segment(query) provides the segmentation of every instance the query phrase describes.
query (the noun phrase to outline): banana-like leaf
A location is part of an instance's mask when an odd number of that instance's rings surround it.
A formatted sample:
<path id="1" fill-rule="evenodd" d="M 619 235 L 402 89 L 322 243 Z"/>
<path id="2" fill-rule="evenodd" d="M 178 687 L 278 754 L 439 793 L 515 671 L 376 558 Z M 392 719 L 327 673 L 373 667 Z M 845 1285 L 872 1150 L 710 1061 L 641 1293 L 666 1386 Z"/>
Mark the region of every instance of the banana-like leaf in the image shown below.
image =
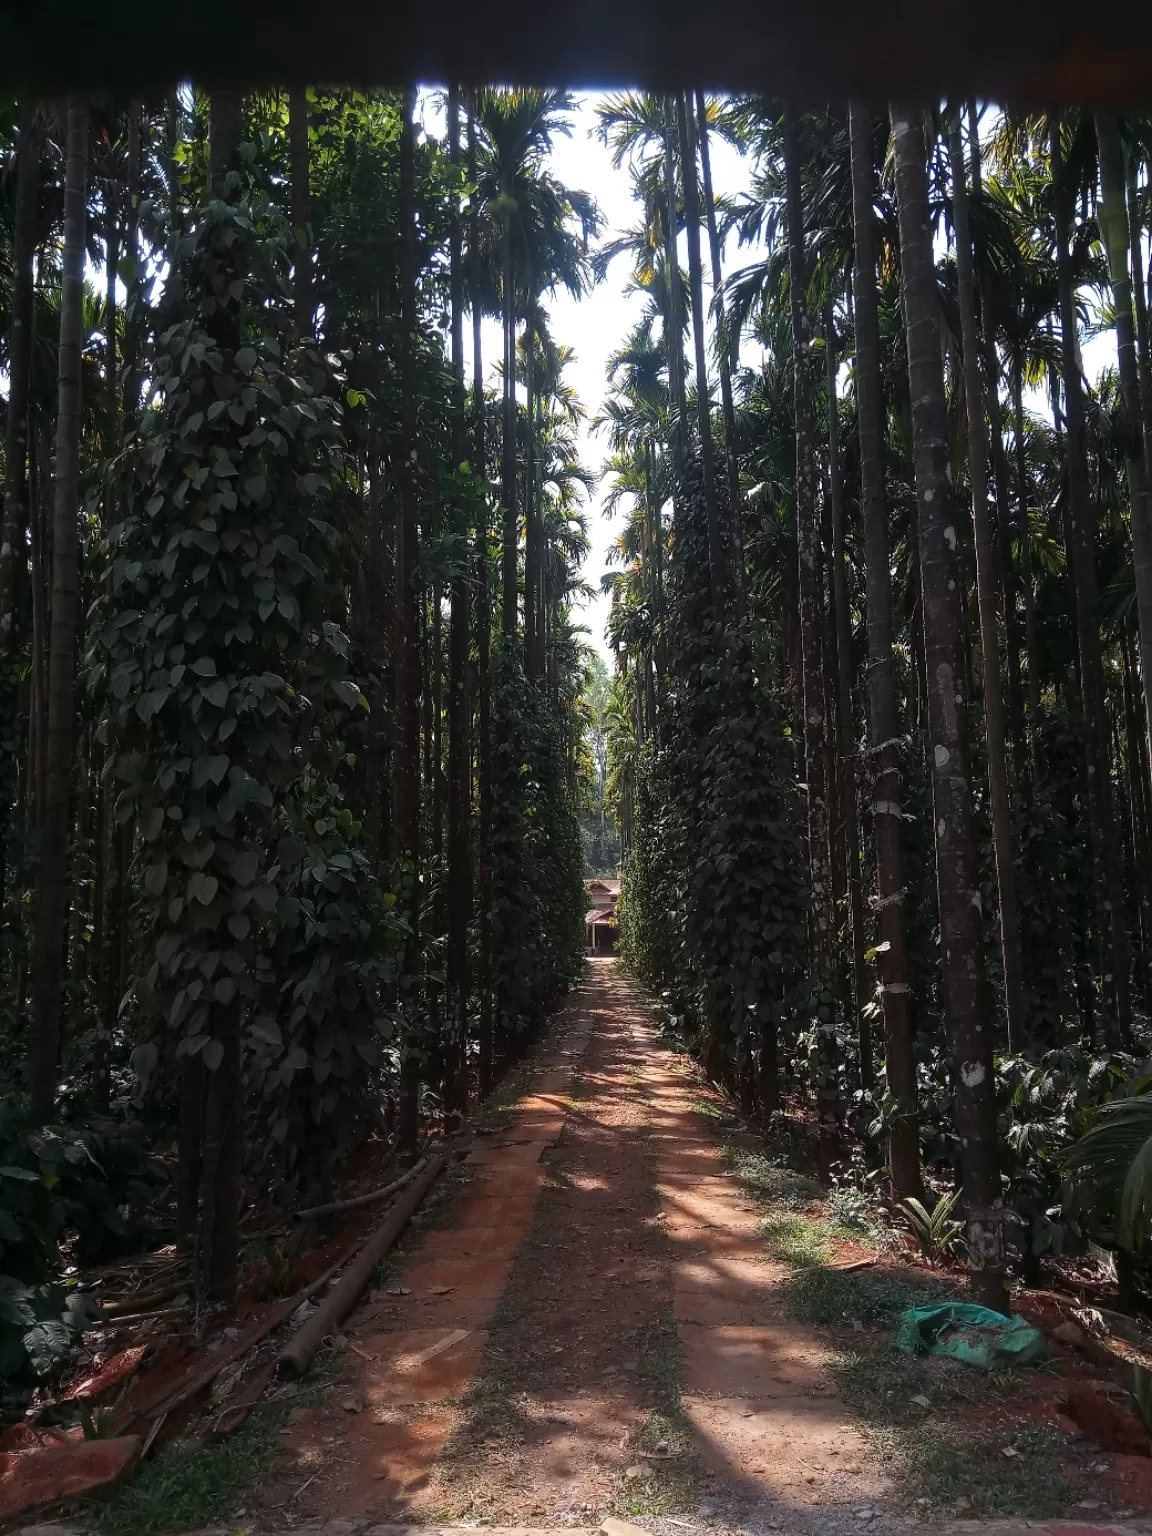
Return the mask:
<path id="1" fill-rule="evenodd" d="M 1109 1102 L 1101 1107 L 1091 1125 L 1066 1153 L 1065 1162 L 1073 1204 L 1105 1224 L 1115 1223 L 1117 1242 L 1131 1252 L 1145 1248 L 1152 1219 L 1152 1093 L 1143 1093 Z"/>

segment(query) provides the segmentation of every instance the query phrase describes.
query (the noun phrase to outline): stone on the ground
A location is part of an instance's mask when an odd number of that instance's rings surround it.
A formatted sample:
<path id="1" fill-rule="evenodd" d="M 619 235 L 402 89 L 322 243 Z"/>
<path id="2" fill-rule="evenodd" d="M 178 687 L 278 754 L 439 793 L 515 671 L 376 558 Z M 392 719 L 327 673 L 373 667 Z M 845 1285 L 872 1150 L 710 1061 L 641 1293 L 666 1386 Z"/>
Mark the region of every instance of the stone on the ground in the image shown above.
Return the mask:
<path id="1" fill-rule="evenodd" d="M 614 1517 L 606 1517 L 599 1527 L 600 1536 L 649 1536 L 649 1533 L 640 1527 Z"/>
<path id="2" fill-rule="evenodd" d="M 140 1453 L 141 1441 L 136 1435 L 104 1440 L 80 1441 L 0 1458 L 0 1522 L 60 1503 L 110 1490 L 134 1464 Z"/>
<path id="3" fill-rule="evenodd" d="M 1059 1342 L 1071 1347 L 1082 1348 L 1088 1341 L 1088 1335 L 1078 1324 L 1070 1320 L 1065 1320 L 1051 1330 L 1052 1337 Z"/>

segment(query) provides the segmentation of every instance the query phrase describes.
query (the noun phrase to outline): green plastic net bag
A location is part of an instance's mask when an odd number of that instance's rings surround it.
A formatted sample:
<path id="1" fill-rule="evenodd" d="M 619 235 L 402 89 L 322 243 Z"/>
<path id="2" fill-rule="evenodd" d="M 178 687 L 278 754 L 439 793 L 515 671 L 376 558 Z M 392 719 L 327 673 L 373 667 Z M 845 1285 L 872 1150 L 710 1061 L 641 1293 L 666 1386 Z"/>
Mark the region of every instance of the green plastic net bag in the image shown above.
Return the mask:
<path id="1" fill-rule="evenodd" d="M 1041 1331 L 1018 1316 L 1009 1317 L 975 1304 L 948 1303 L 936 1306 L 911 1308 L 902 1315 L 894 1340 L 895 1347 L 906 1354 L 928 1354 L 955 1358 L 975 1367 L 988 1371 L 1035 1364 L 1046 1358 L 1048 1353 L 1046 1342 Z"/>

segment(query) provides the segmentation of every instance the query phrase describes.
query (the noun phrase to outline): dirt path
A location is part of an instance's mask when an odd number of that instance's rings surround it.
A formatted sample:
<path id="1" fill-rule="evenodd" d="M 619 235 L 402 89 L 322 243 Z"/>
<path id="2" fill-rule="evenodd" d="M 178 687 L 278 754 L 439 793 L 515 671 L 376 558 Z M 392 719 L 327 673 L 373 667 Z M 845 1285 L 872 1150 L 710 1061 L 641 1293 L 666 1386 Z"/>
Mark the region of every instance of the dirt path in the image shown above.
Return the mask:
<path id="1" fill-rule="evenodd" d="M 779 1284 L 792 1265 L 767 1258 L 756 1206 L 724 1167 L 716 1125 L 717 1104 L 689 1065 L 662 1049 L 648 1012 L 614 962 L 600 961 L 533 1061 L 525 1090 L 499 1133 L 483 1139 L 458 1170 L 430 1229 L 411 1234 L 400 1272 L 388 1275 L 348 1326 L 348 1348 L 317 1400 L 293 1411 L 276 1464 L 248 1518 L 262 1532 L 304 1527 L 327 1536 L 387 1535 L 406 1525 L 592 1529 L 609 1513 L 640 1521 L 658 1536 L 677 1536 L 719 1523 L 733 1530 L 841 1534 L 890 1521 L 882 1506 L 888 1484 L 853 1413 L 836 1393 L 826 1333 L 790 1318 Z"/>

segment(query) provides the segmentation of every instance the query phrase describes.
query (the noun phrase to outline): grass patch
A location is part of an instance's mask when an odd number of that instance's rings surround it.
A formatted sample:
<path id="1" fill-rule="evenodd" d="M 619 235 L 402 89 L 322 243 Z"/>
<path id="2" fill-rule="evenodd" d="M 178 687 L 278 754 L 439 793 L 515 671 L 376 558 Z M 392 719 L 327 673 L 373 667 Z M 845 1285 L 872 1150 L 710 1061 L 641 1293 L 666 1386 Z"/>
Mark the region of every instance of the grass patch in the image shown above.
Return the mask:
<path id="1" fill-rule="evenodd" d="M 761 1203 L 780 1205 L 791 1211 L 808 1211 L 824 1192 L 818 1181 L 761 1152 L 728 1144 L 721 1149 L 721 1155 L 728 1171 L 738 1178 L 746 1193 Z"/>
<path id="2" fill-rule="evenodd" d="M 900 1313 L 913 1306 L 936 1304 L 955 1297 L 956 1286 L 920 1273 L 905 1275 L 881 1269 L 850 1271 L 814 1268 L 808 1272 L 791 1277 L 783 1285 L 790 1305 L 798 1321 L 835 1326 L 855 1318 L 869 1324 L 893 1325 Z"/>
<path id="3" fill-rule="evenodd" d="M 232 1436 L 220 1444 L 192 1449 L 174 1446 L 143 1465 L 132 1481 L 106 1499 L 87 1504 L 98 1529 L 107 1536 L 152 1536 L 211 1525 L 232 1516 L 238 1501 L 256 1484 L 277 1447 L 277 1432 L 283 1421 L 283 1414 L 256 1413 Z"/>
<path id="4" fill-rule="evenodd" d="M 832 1257 L 833 1248 L 827 1226 L 799 1212 L 785 1210 L 764 1215 L 758 1222 L 758 1231 L 765 1243 L 771 1257 L 797 1268 L 805 1268 L 823 1264 Z"/>
<path id="5" fill-rule="evenodd" d="M 703 1482 L 703 1471 L 695 1451 L 690 1423 L 683 1409 L 680 1396 L 681 1354 L 676 1326 L 670 1319 L 638 1328 L 636 1335 L 639 1352 L 639 1374 L 655 1394 L 657 1404 L 631 1439 L 630 1448 L 637 1459 L 631 1464 L 642 1469 L 640 1477 L 619 1477 L 612 1501 L 612 1513 L 621 1519 L 675 1514 L 693 1508 Z M 660 1453 L 661 1459 L 653 1459 L 659 1446 Z"/>
<path id="6" fill-rule="evenodd" d="M 896 1475 L 902 1501 L 915 1507 L 918 1513 L 956 1512 L 972 1518 L 1012 1516 L 1067 1516 L 1080 1490 L 1068 1480 L 1062 1462 L 1067 1453 L 1059 1429 L 1050 1425 L 1024 1425 L 1006 1439 L 950 1426 L 943 1430 L 926 1421 L 915 1428 L 868 1425 L 866 1431 L 880 1457 Z M 1005 1447 L 1019 1453 L 1011 1458 L 1004 1456 Z"/>

